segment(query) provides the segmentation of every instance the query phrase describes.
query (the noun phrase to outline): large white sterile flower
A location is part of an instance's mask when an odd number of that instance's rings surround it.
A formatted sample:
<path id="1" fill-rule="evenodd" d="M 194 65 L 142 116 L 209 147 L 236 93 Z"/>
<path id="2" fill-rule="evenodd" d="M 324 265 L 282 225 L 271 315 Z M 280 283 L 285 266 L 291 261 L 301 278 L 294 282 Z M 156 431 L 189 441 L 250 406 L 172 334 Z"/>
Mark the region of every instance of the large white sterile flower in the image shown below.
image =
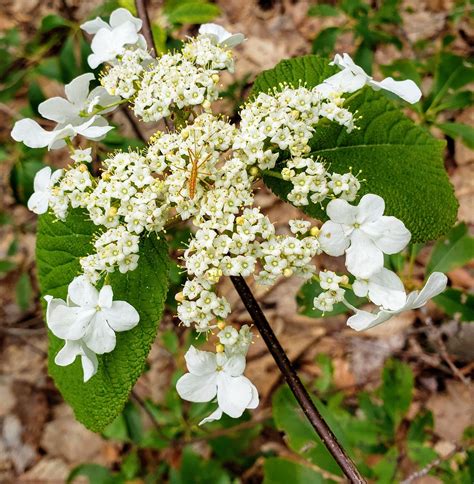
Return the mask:
<path id="1" fill-rule="evenodd" d="M 348 319 L 347 324 L 352 328 L 359 331 L 368 329 L 385 322 L 395 315 L 405 311 L 419 308 L 426 304 L 428 300 L 443 292 L 447 284 L 447 278 L 445 274 L 439 272 L 435 272 L 430 275 L 424 287 L 420 292 L 416 290 L 411 292 L 408 296 L 404 305 L 396 310 L 391 310 L 383 309 L 375 313 L 357 309 L 346 302 L 344 303 L 357 313 Z"/>
<path id="2" fill-rule="evenodd" d="M 367 279 L 356 279 L 351 287 L 357 296 L 362 297 L 366 296 L 375 304 L 389 310 L 396 310 L 403 306 L 406 302 L 406 293 L 401 279 L 393 272 L 383 267 L 381 270 L 375 273 Z"/>
<path id="3" fill-rule="evenodd" d="M 243 374 L 245 367 L 245 358 L 242 353 L 228 356 L 224 353 L 214 353 L 198 350 L 191 346 L 185 356 L 187 367 L 189 371 L 178 380 L 176 388 L 178 393 L 183 399 L 194 402 L 209 402 L 217 396 L 218 409 L 201 422 L 203 423 L 219 419 L 224 413 L 234 418 L 240 417 L 247 408 L 252 409 L 257 407 L 259 402 L 257 389 Z"/>
<path id="4" fill-rule="evenodd" d="M 323 92 L 332 91 L 352 93 L 360 89 L 367 84 L 375 90 L 382 89 L 391 92 L 406 101 L 412 104 L 418 102 L 422 95 L 421 91 L 415 83 L 411 80 L 396 81 L 391 76 L 381 81 L 376 81 L 364 71 L 361 67 L 357 65 L 346 52 L 342 56 L 337 53 L 331 65 L 337 65 L 342 71 L 330 77 L 317 87 Z"/>
<path id="5" fill-rule="evenodd" d="M 208 36 L 216 44 L 230 48 L 234 47 L 241 43 L 245 40 L 245 36 L 241 33 L 233 34 L 227 31 L 226 29 L 219 25 L 214 23 L 208 23 L 200 26 L 199 34 Z"/>
<path id="6" fill-rule="evenodd" d="M 48 298 L 47 323 L 54 335 L 64 340 L 81 340 L 93 353 L 101 354 L 110 352 L 115 348 L 116 342 L 115 332 L 126 331 L 131 329 L 139 323 L 139 315 L 133 306 L 124 301 L 113 301 L 113 292 L 110 285 L 104 285 L 99 292 L 93 285 L 88 282 L 84 276 L 78 276 L 68 286 L 68 304 L 61 299 L 54 299 Z"/>
<path id="7" fill-rule="evenodd" d="M 383 268 L 383 254 L 393 254 L 402 250 L 410 240 L 411 236 L 402 221 L 392 216 L 383 216 L 385 206 L 384 201 L 380 196 L 373 194 L 367 194 L 361 198 L 358 206 L 350 205 L 346 200 L 336 199 L 328 203 L 326 210 L 330 220 L 324 223 L 320 230 L 319 240 L 323 251 L 332 256 L 339 256 L 346 252 L 346 268 L 354 275 L 359 278 L 366 279 Z"/>
<path id="8" fill-rule="evenodd" d="M 71 139 L 79 134 L 90 140 L 97 141 L 103 138 L 108 131 L 114 128 L 107 125 L 107 121 L 102 116 L 94 116 L 81 124 L 74 126 L 70 124 L 63 126 L 59 124 L 51 131 L 48 131 L 43 128 L 34 120 L 26 118 L 16 122 L 11 133 L 12 138 L 16 141 L 23 142 L 27 147 L 35 148 L 48 147 L 49 150 L 63 148 L 66 144 L 65 139 Z"/>
<path id="9" fill-rule="evenodd" d="M 44 118 L 52 120 L 62 125 L 72 124 L 74 126 L 83 124 L 87 120 L 91 118 L 94 114 L 92 114 L 96 108 L 109 106 L 119 101 L 120 97 L 111 95 L 101 86 L 95 88 L 89 92 L 89 84 L 94 78 L 94 74 L 90 73 L 86 73 L 77 77 L 65 86 L 66 99 L 59 97 L 53 97 L 41 103 L 38 107 L 38 111 Z M 107 113 L 113 110 L 117 106 L 113 106 L 101 110 L 101 114 Z"/>
<path id="10" fill-rule="evenodd" d="M 56 170 L 53 174 L 50 167 L 46 166 L 37 172 L 34 179 L 34 192 L 30 197 L 27 205 L 30 210 L 37 214 L 42 214 L 47 212 L 49 206 L 49 202 L 52 195 L 51 190 L 54 185 L 60 178 L 62 176 L 63 170 Z"/>

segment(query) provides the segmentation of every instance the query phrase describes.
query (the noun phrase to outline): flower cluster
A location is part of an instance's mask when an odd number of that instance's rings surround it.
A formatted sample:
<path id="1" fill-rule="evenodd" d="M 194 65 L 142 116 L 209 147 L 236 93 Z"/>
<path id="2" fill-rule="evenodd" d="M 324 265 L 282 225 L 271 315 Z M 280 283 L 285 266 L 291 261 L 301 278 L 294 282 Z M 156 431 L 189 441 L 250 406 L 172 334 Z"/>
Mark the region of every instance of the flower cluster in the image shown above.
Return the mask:
<path id="1" fill-rule="evenodd" d="M 197 37 L 186 40 L 179 51 L 152 58 L 140 33 L 141 21 L 122 8 L 112 13 L 109 24 L 98 18 L 81 26 L 92 38 L 91 68 L 107 62 L 100 77 L 101 86 L 88 91 L 93 74 L 84 74 L 66 86 L 66 99 L 54 98 L 39 105 L 41 114 L 59 124 L 49 133 L 31 119 L 17 122 L 11 135 L 29 146 L 70 147 L 72 162 L 66 169 L 53 172 L 45 167 L 35 177 L 35 192 L 29 201 L 29 208 L 39 214 L 50 211 L 64 221 L 70 209 L 82 208 L 98 229 L 93 241 L 94 252 L 81 259 L 82 274 L 70 283 L 67 301 L 48 297 L 47 323 L 54 334 L 67 342 L 54 361 L 60 365 L 69 365 L 80 355 L 86 381 L 98 370 L 98 355 L 114 351 L 116 331 L 126 331 L 139 324 L 138 312 L 126 301 L 114 301 L 107 275 L 116 270 L 124 274 L 138 266 L 141 238 L 151 233 L 162 233 L 172 220 L 192 221 L 193 233 L 182 256 L 188 278 L 177 297 L 180 322 L 201 332 L 218 332 L 215 354 L 190 348 L 185 357 L 189 372 L 179 379 L 176 390 L 185 399 L 199 403 L 217 399 L 218 408 L 202 422 L 220 418 L 223 413 L 235 417 L 258 405 L 258 391 L 243 374 L 252 332 L 247 325 L 238 330 L 225 322 L 231 310 L 229 302 L 218 294 L 218 282 L 225 276 L 253 276 L 260 285 L 273 285 L 280 276 L 319 280 L 322 291 L 314 300 L 314 307 L 327 312 L 341 301 L 357 313 L 347 321 L 357 331 L 381 323 L 402 310 L 419 307 L 446 285 L 445 275 L 433 273 L 424 290 L 407 295 L 397 275 L 383 267 L 384 255 L 401 252 L 410 240 L 410 233 L 401 221 L 385 215 L 383 198 L 369 193 L 354 205 L 361 184 L 355 174 L 331 172 L 326 161 L 312 154 L 311 140 L 322 122 L 332 122 L 344 127 L 348 133 L 357 127 L 357 116 L 345 107 L 343 94 L 365 86 L 390 90 L 413 103 L 418 96 L 411 83 L 401 83 L 388 79 L 378 84 L 346 56 L 334 58 L 341 71 L 314 88 L 282 86 L 269 93 L 261 93 L 246 103 L 238 126 L 212 113 L 211 102 L 218 98 L 219 72 L 234 69 L 231 49 L 245 39 L 242 34 L 231 34 L 213 23 L 202 26 Z M 154 133 L 145 151 L 113 152 L 102 163 L 99 177 L 91 174 L 92 148 L 74 149 L 71 139 L 78 134 L 97 141 L 110 129 L 103 115 L 126 102 L 143 121 L 157 121 L 172 115 L 176 129 Z M 253 185 L 262 175 L 279 177 L 293 184 L 287 199 L 297 206 L 325 202 L 328 220 L 319 228 L 304 220 L 290 220 L 288 233 L 278 233 L 270 219 L 255 207 Z M 332 256 L 344 256 L 350 277 L 327 270 L 321 271 L 313 264 L 314 256 L 323 252 Z M 344 298 L 347 289 L 379 306 L 379 312 L 372 313 L 354 308 Z"/>

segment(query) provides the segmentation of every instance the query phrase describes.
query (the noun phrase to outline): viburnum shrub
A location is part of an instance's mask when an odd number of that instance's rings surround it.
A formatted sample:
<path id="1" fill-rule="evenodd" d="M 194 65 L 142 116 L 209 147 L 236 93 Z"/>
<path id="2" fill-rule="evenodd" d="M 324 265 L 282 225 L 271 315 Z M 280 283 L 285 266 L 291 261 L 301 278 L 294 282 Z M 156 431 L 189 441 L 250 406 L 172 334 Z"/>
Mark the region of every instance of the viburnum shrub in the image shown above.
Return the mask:
<path id="1" fill-rule="evenodd" d="M 318 280 L 322 290 L 314 299 L 314 307 L 325 312 L 342 302 L 355 313 L 346 322 L 358 332 L 379 324 L 405 310 L 418 308 L 446 288 L 447 276 L 433 272 L 422 289 L 407 293 L 399 276 L 383 266 L 386 256 L 402 252 L 410 242 L 428 241 L 446 233 L 456 219 L 457 204 L 441 161 L 443 144 L 403 115 L 398 98 L 416 104 L 422 93 L 412 81 L 373 80 L 345 54 L 331 61 L 310 55 L 285 61 L 258 76 L 236 124 L 213 110 L 213 102 L 219 98 L 220 73 L 234 70 L 233 48 L 245 40 L 243 34 L 231 34 L 216 24 L 202 25 L 197 36 L 185 39 L 180 50 L 153 57 L 141 33 L 142 22 L 123 8 L 113 12 L 108 23 L 98 18 L 81 26 L 92 37 L 91 68 L 101 65 L 100 86 L 92 88 L 94 74 L 83 74 L 65 86 L 65 98 L 55 97 L 39 104 L 40 115 L 58 124 L 49 132 L 31 119 L 19 120 L 11 135 L 29 147 L 70 148 L 71 163 L 63 171 L 44 168 L 37 173 L 28 208 L 40 215 L 37 244 L 37 257 L 40 286 L 46 303 L 46 319 L 50 332 L 50 372 L 66 400 L 72 405 L 79 420 L 97 432 L 119 414 L 137 377 L 143 372 L 146 358 L 157 329 L 168 290 L 167 227 L 188 220 L 194 230 L 181 260 L 188 279 L 176 297 L 179 323 L 207 335 L 215 344 L 215 353 L 190 347 L 186 355 L 187 372 L 176 382 L 180 397 L 193 402 L 216 402 L 215 409 L 202 423 L 221 418 L 223 413 L 235 418 L 259 405 L 258 390 L 245 375 L 246 355 L 255 333 L 248 324 L 238 328 L 226 322 L 232 308 L 219 291 L 219 282 L 226 277 L 253 277 L 257 284 L 270 287 L 281 277 Z M 162 122 L 163 129 L 153 133 L 145 150 L 114 151 L 106 155 L 98 170 L 90 167 L 97 157 L 94 145 L 112 129 L 104 116 L 124 104 L 143 122 Z M 277 231 L 272 221 L 254 203 L 254 189 L 261 179 L 277 195 L 316 220 L 291 219 L 288 230 Z M 318 269 L 312 259 L 321 253 L 344 258 L 347 274 Z M 356 309 L 346 298 L 350 291 L 376 305 L 373 311 Z"/>

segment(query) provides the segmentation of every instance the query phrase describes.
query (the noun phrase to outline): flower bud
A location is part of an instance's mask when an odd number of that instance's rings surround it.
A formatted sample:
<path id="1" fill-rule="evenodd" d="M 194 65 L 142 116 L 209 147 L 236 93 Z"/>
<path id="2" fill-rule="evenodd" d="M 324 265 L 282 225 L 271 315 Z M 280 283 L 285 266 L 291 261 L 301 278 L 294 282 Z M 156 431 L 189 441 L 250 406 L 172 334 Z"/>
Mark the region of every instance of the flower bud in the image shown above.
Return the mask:
<path id="1" fill-rule="evenodd" d="M 226 325 L 225 321 L 220 321 L 217 323 L 217 327 L 221 330 L 223 330 L 224 329 Z"/>
<path id="2" fill-rule="evenodd" d="M 258 176 L 260 172 L 258 168 L 254 166 L 252 167 L 251 167 L 249 171 L 250 175 L 256 177 L 254 176 Z"/>
<path id="3" fill-rule="evenodd" d="M 212 81 L 216 84 L 219 82 L 220 78 L 218 74 L 213 74 L 211 77 Z"/>
<path id="4" fill-rule="evenodd" d="M 221 344 L 217 344 L 216 347 L 216 352 L 219 353 L 223 353 L 225 349 L 224 347 L 225 346 Z"/>
<path id="5" fill-rule="evenodd" d="M 80 164 L 78 167 L 79 171 L 83 173 L 87 171 L 88 171 L 88 169 L 86 165 L 84 164 Z"/>
<path id="6" fill-rule="evenodd" d="M 288 278 L 292 276 L 293 274 L 293 270 L 291 268 L 287 268 L 285 269 L 284 269 L 283 273 L 284 277 Z"/>
<path id="7" fill-rule="evenodd" d="M 310 229 L 310 235 L 316 237 L 319 235 L 320 231 L 320 229 L 318 227 L 314 226 Z"/>
<path id="8" fill-rule="evenodd" d="M 184 300 L 184 296 L 183 292 L 177 292 L 175 296 L 175 300 L 178 302 L 182 302 Z"/>
<path id="9" fill-rule="evenodd" d="M 240 216 L 238 216 L 235 220 L 236 224 L 241 226 L 242 225 L 246 222 L 245 221 L 244 217 Z"/>

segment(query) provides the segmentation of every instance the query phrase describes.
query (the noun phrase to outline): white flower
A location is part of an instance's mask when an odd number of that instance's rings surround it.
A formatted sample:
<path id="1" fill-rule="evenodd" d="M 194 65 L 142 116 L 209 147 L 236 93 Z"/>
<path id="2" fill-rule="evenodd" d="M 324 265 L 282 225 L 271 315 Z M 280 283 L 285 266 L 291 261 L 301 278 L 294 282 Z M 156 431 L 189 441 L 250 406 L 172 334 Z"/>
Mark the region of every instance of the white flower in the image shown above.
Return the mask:
<path id="1" fill-rule="evenodd" d="M 194 402 L 209 402 L 217 396 L 218 409 L 200 423 L 200 424 L 213 420 L 219 419 L 224 413 L 234 418 L 240 417 L 246 408 L 252 409 L 258 406 L 259 400 L 256 387 L 243 375 L 245 367 L 245 357 L 241 355 L 233 355 L 229 357 L 222 353 L 214 353 L 198 350 L 191 346 L 185 356 L 186 361 L 189 372 L 182 376 L 178 381 L 176 386 L 178 393 L 183 399 Z"/>
<path id="2" fill-rule="evenodd" d="M 443 292 L 447 284 L 447 278 L 445 274 L 438 272 L 433 272 L 428 279 L 424 287 L 420 292 L 416 290 L 409 294 L 404 305 L 396 310 L 391 310 L 383 309 L 375 313 L 357 309 L 346 302 L 345 303 L 350 309 L 354 310 L 356 314 L 350 317 L 347 322 L 349 326 L 357 331 L 365 330 L 380 324 L 388 320 L 393 316 L 408 310 L 416 309 L 422 307 L 430 299 Z"/>
<path id="3" fill-rule="evenodd" d="M 34 192 L 30 197 L 28 201 L 28 208 L 33 212 L 37 214 L 43 214 L 47 212 L 49 206 L 49 202 L 52 196 L 51 190 L 54 185 L 60 178 L 62 176 L 63 170 L 57 170 L 52 174 L 51 168 L 47 166 L 37 172 L 34 179 Z"/>
<path id="4" fill-rule="evenodd" d="M 58 366 L 67 366 L 75 361 L 76 357 L 80 355 L 83 371 L 83 381 L 86 382 L 97 372 L 98 362 L 96 354 L 87 347 L 82 340 L 66 340 L 65 344 L 61 350 L 57 354 L 54 361 Z"/>
<path id="5" fill-rule="evenodd" d="M 65 138 L 71 139 L 78 134 L 95 141 L 102 139 L 105 134 L 113 128 L 107 125 L 106 120 L 100 116 L 93 116 L 82 124 L 74 126 L 70 124 L 63 126 L 58 124 L 53 131 L 48 131 L 43 128 L 34 120 L 26 118 L 16 122 L 11 133 L 13 139 L 17 141 L 22 142 L 27 146 L 33 148 L 39 148 L 47 146 L 49 150 L 62 148 L 66 145 Z"/>
<path id="6" fill-rule="evenodd" d="M 352 206 L 347 201 L 339 199 L 333 200 L 327 205 L 326 211 L 330 219 L 321 226 L 320 241 L 322 250 L 333 256 L 339 256 L 346 252 L 346 268 L 354 275 L 359 278 L 366 279 L 383 268 L 383 254 L 393 254 L 402 250 L 410 240 L 411 234 L 406 228 L 402 221 L 392 216 L 383 216 L 385 206 L 384 201 L 379 195 L 367 194 L 361 198 L 358 206 Z"/>
<path id="7" fill-rule="evenodd" d="M 406 301 L 406 293 L 402 282 L 398 276 L 393 272 L 383 267 L 381 270 L 373 274 L 367 279 L 361 279 L 357 278 L 353 283 L 352 288 L 355 294 L 360 297 L 368 296 L 371 301 L 377 305 L 390 310 L 395 310 L 403 306 Z"/>
<path id="8" fill-rule="evenodd" d="M 72 281 L 68 288 L 68 305 L 63 300 L 48 298 L 47 323 L 54 335 L 65 340 L 82 340 L 85 345 L 95 353 L 100 354 L 111 352 L 115 348 L 116 342 L 115 331 L 128 331 L 137 325 L 139 321 L 138 312 L 128 303 L 124 301 L 113 301 L 113 292 L 111 286 L 104 284 L 100 292 L 81 275 Z"/>
<path id="9" fill-rule="evenodd" d="M 239 332 L 234 328 L 231 326 L 226 326 L 225 328 L 220 331 L 217 335 L 221 344 L 232 346 L 233 345 L 237 342 L 239 336 Z"/>
<path id="10" fill-rule="evenodd" d="M 360 66 L 356 65 L 348 54 L 344 52 L 343 57 L 337 53 L 331 65 L 337 65 L 342 71 L 330 77 L 316 88 L 324 93 L 332 91 L 352 93 L 360 89 L 367 84 L 375 90 L 383 89 L 393 93 L 402 99 L 412 104 L 418 102 L 422 94 L 417 85 L 411 80 L 396 81 L 391 76 L 379 82 L 375 80 L 364 71 Z"/>
<path id="11" fill-rule="evenodd" d="M 120 97 L 108 94 L 105 88 L 98 86 L 89 93 L 89 84 L 94 78 L 94 74 L 90 73 L 86 73 L 77 77 L 65 86 L 66 99 L 59 97 L 53 97 L 41 103 L 38 107 L 38 111 L 44 118 L 52 120 L 63 126 L 69 124 L 77 126 L 82 124 L 93 116 L 92 112 L 96 106 L 107 106 L 120 100 Z M 101 115 L 112 111 L 115 107 L 110 107 L 101 111 Z"/>
<path id="12" fill-rule="evenodd" d="M 210 37 L 213 42 L 219 45 L 231 48 L 241 43 L 245 40 L 245 36 L 242 33 L 232 34 L 225 29 L 221 26 L 214 23 L 208 23 L 200 26 L 199 30 L 199 34 L 204 35 Z"/>

